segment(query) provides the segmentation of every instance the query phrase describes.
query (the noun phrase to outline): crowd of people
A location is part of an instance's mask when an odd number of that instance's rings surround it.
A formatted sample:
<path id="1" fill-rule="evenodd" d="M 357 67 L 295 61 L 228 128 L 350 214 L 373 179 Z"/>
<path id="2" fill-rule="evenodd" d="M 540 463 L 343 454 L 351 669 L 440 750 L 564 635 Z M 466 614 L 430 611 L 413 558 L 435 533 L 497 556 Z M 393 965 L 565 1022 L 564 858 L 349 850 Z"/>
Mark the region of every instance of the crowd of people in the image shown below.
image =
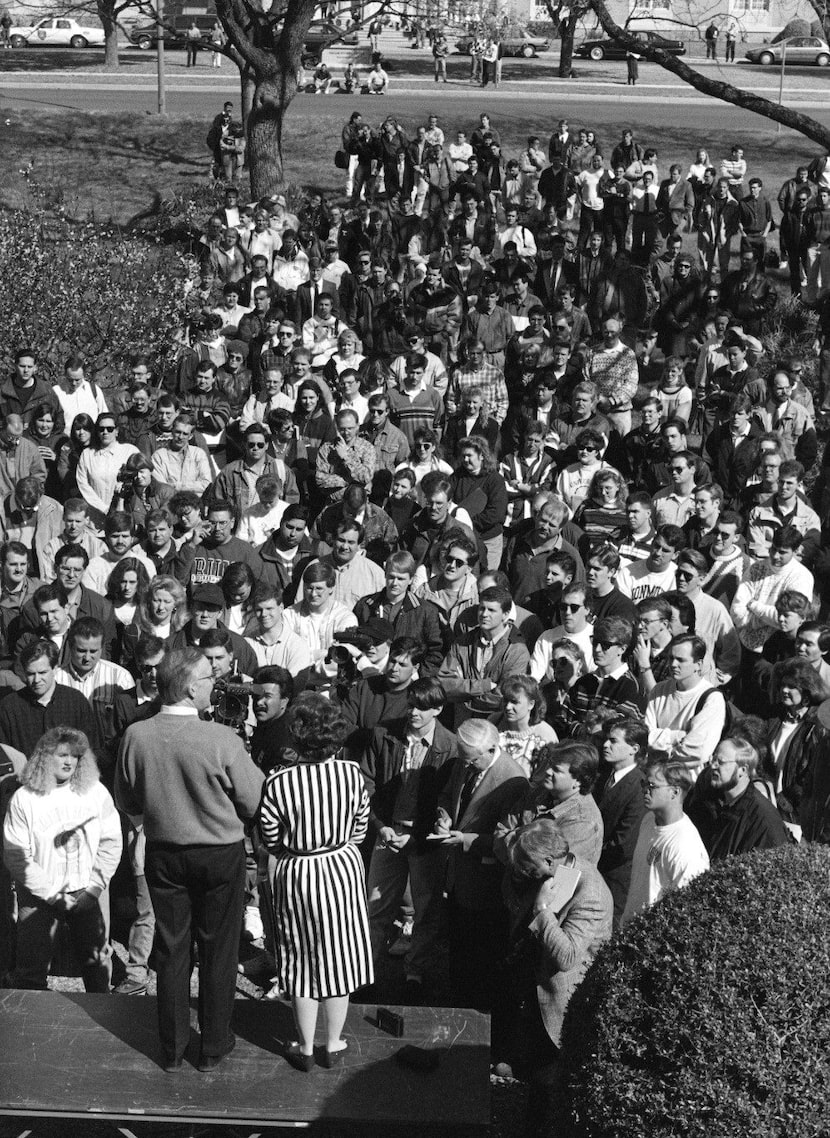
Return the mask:
<path id="1" fill-rule="evenodd" d="M 7 985 L 46 989 L 55 924 L 67 922 L 90 991 L 110 990 L 109 883 L 123 861 L 135 905 L 121 994 L 142 995 L 156 970 L 164 1067 L 178 1070 L 188 1042 L 187 989 L 194 937 L 202 982 L 200 1070 L 212 1070 L 233 1048 L 231 1017 L 240 936 L 265 944 L 276 994 L 291 997 L 298 1031 L 284 1054 L 301 1071 L 342 1062 L 348 996 L 388 998 L 388 953 L 402 958 L 406 1003 L 452 1002 L 493 1012 L 493 1063 L 535 1077 L 542 1118 L 566 1003 L 601 942 L 719 858 L 794 842 L 830 839 L 830 680 L 824 465 L 812 483 L 829 397 L 826 370 L 830 157 L 800 169 L 780 190 L 780 235 L 793 295 L 819 312 L 813 357 L 769 355 L 768 320 L 786 287 L 770 271 L 772 210 L 739 145 L 715 167 L 704 153 L 661 178 L 656 154 L 625 131 L 606 162 L 592 131 L 559 128 L 505 163 L 498 130 L 486 115 L 449 145 L 435 114 L 408 139 L 390 118 L 376 135 L 355 111 L 342 135 L 351 211 L 311 193 L 295 215 L 280 194 L 247 206 L 229 186 L 192 256 L 187 329 L 174 367 L 159 376 L 136 355 L 122 391 L 101 391 L 76 353 L 53 385 L 28 345 L 0 387 L 3 506 L 0 558 L 0 750 L 5 858 L 1 944 Z M 326 1048 L 314 1055 L 319 1004 L 326 1017 Z"/>

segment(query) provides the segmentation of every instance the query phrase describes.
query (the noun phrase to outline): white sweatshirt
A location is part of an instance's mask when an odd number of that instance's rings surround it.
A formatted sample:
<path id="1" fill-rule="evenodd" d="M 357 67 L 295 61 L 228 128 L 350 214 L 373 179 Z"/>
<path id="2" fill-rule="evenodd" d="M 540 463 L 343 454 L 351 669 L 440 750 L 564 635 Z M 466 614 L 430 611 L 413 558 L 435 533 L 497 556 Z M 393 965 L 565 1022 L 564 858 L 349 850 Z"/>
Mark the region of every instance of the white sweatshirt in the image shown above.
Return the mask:
<path id="1" fill-rule="evenodd" d="M 122 849 L 122 833 L 120 819 L 108 790 L 98 781 L 85 794 L 78 794 L 67 784 L 43 794 L 36 794 L 24 787 L 17 790 L 10 801 L 4 827 L 4 855 L 6 865 L 14 879 L 41 900 L 51 903 L 64 894 L 86 889 L 97 896 L 106 888 L 118 865 Z"/>

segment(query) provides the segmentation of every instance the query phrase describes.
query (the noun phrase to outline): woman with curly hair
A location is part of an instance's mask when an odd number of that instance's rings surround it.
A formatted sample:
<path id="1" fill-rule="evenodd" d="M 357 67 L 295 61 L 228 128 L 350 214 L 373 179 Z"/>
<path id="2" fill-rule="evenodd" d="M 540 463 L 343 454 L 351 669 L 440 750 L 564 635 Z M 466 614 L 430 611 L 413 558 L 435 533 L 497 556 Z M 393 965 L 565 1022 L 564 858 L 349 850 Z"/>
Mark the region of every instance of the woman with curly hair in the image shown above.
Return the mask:
<path id="1" fill-rule="evenodd" d="M 121 821 L 109 793 L 100 781 L 96 762 L 85 733 L 65 726 L 50 729 L 38 742 L 20 777 L 21 785 L 9 802 L 3 833 L 5 862 L 16 885 L 18 903 L 17 962 L 9 983 L 14 987 L 45 991 L 57 922 L 63 919 L 81 964 L 85 991 L 108 992 L 110 983 L 109 914 L 107 887 L 119 863 L 122 849 Z"/>
<path id="2" fill-rule="evenodd" d="M 459 464 L 450 482 L 452 498 L 469 514 L 475 532 L 483 543 L 486 553 L 486 562 L 482 568 L 498 569 L 503 551 L 503 528 L 507 512 L 508 501 L 505 481 L 496 469 L 496 462 L 486 441 L 477 435 L 460 440 L 458 447 Z"/>
<path id="3" fill-rule="evenodd" d="M 599 471 L 593 476 L 585 500 L 577 507 L 573 519 L 574 524 L 581 528 L 590 542 L 609 542 L 617 544 L 628 527 L 626 501 L 628 492 L 626 482 L 617 470 L 609 467 Z"/>
<path id="4" fill-rule="evenodd" d="M 791 659 L 774 664 L 770 686 L 771 716 L 766 722 L 766 754 L 762 755 L 761 776 L 770 782 L 776 804 L 785 824 L 800 839 L 808 804 L 805 800 L 805 789 L 812 780 L 816 766 L 825 763 L 830 730 L 817 718 L 816 709 L 830 694 L 816 669 L 807 661 Z"/>
<path id="5" fill-rule="evenodd" d="M 341 1037 L 351 992 L 374 981 L 364 873 L 359 847 L 368 830 L 369 800 L 359 767 L 340 756 L 350 728 L 340 709 L 322 696 L 305 692 L 288 709 L 286 726 L 298 761 L 294 765 L 273 771 L 265 784 L 260 813 L 261 834 L 266 845 L 276 859 L 273 887 L 277 965 L 281 988 L 291 996 L 298 1039 L 287 1044 L 284 1057 L 299 1070 L 309 1072 L 315 1064 L 314 1039 L 320 1002 L 326 1017 L 326 1042 L 320 1065 L 329 1068 L 341 1062 L 348 1043 Z"/>
<path id="6" fill-rule="evenodd" d="M 545 744 L 559 742 L 556 732 L 545 720 L 546 702 L 537 682 L 528 675 L 512 675 L 503 681 L 499 688 L 503 703 L 503 711 L 492 718 L 499 732 L 500 745 L 522 768 L 525 774 L 530 776 L 535 755 Z"/>

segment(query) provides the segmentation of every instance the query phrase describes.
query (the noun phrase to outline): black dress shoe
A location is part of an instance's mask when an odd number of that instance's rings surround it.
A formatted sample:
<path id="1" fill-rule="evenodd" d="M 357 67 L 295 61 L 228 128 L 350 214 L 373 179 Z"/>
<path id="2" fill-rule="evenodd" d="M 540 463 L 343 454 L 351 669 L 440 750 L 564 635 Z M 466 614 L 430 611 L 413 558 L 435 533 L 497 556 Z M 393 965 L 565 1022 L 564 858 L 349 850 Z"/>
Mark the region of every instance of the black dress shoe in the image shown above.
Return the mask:
<path id="1" fill-rule="evenodd" d="M 179 1071 L 183 1065 L 183 1061 L 181 1058 L 177 1059 L 173 1057 L 164 1057 L 162 1060 L 162 1068 L 167 1073 L 173 1073 Z"/>
<path id="2" fill-rule="evenodd" d="M 233 1050 L 236 1043 L 236 1039 L 235 1035 L 231 1034 L 228 1044 L 224 1050 L 218 1055 L 207 1055 L 201 1054 L 197 1064 L 197 1069 L 201 1072 L 209 1072 L 215 1069 Z"/>

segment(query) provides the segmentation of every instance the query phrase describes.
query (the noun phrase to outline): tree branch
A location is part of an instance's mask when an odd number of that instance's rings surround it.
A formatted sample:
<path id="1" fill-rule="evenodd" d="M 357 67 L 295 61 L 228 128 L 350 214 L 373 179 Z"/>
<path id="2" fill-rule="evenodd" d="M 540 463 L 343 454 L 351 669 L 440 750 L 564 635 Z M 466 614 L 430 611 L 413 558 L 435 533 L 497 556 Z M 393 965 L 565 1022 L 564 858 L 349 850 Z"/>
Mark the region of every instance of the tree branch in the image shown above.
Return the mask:
<path id="1" fill-rule="evenodd" d="M 830 152 L 830 129 L 813 119 L 788 107 L 779 105 L 763 97 L 733 86 L 725 81 L 712 79 L 696 71 L 679 58 L 649 44 L 619 26 L 612 18 L 603 0 L 591 0 L 591 6 L 595 12 L 605 33 L 647 60 L 655 63 L 676 75 L 683 81 L 706 95 L 750 111 L 788 127 L 817 143 L 826 150 Z"/>

